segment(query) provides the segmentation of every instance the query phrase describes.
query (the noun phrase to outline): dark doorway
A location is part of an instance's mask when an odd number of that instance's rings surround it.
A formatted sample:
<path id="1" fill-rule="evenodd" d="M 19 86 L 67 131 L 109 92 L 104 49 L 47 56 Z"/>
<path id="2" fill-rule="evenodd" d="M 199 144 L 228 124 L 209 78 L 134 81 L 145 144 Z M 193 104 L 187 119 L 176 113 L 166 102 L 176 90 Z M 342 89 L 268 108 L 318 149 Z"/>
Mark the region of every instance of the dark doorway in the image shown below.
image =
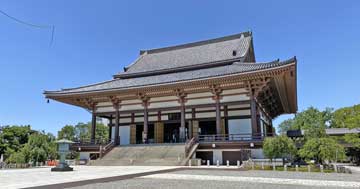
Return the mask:
<path id="1" fill-rule="evenodd" d="M 143 143 L 142 139 L 142 135 L 144 128 L 142 124 L 141 125 L 137 124 L 136 127 L 136 142 L 137 144 L 141 144 Z M 153 143 L 154 139 L 154 124 L 148 124 L 148 141 L 149 143 Z"/>
<path id="2" fill-rule="evenodd" d="M 171 123 L 165 123 L 164 126 L 164 143 L 175 143 L 182 142 L 179 140 L 180 134 L 180 129 L 181 123 L 179 122 L 173 122 Z M 186 134 L 185 134 L 187 138 L 185 139 L 188 139 L 189 133 L 188 124 L 186 121 L 185 125 L 186 131 L 185 129 Z"/>
<path id="3" fill-rule="evenodd" d="M 200 135 L 215 135 L 216 133 L 216 121 L 214 120 L 212 121 L 199 121 Z"/>
<path id="4" fill-rule="evenodd" d="M 201 159 L 201 163 L 202 165 L 206 165 L 207 164 L 207 160 L 211 161 L 210 162 L 210 165 L 213 165 L 213 152 L 211 151 L 205 151 L 201 152 L 196 152 L 196 157 L 197 159 Z"/>
<path id="5" fill-rule="evenodd" d="M 223 151 L 222 153 L 223 165 L 226 165 L 228 159 L 230 165 L 237 165 L 237 161 L 241 161 L 239 162 L 242 163 L 242 159 L 241 155 L 242 155 L 241 151 Z"/>

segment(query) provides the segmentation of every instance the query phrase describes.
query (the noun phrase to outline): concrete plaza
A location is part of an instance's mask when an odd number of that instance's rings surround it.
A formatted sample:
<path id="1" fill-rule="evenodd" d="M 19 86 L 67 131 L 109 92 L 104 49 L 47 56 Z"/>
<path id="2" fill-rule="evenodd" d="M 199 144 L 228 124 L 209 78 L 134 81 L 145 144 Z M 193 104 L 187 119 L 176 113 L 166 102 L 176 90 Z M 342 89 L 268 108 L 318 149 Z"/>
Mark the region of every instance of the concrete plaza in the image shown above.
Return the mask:
<path id="1" fill-rule="evenodd" d="M 0 188 L 8 188 L 6 189 L 15 188 L 38 187 L 40 186 L 51 185 L 62 183 L 65 183 L 81 181 L 112 177 L 121 176 L 144 173 L 174 169 L 176 167 L 162 166 L 133 166 L 129 167 L 125 166 L 74 166 L 74 171 L 70 172 L 51 172 L 49 167 L 40 168 L 24 169 L 0 170 Z"/>
<path id="2" fill-rule="evenodd" d="M 238 169 L 222 167 L 208 169 L 206 166 L 201 169 L 194 167 L 190 168 L 186 167 L 136 166 L 76 166 L 73 172 L 50 172 L 50 168 L 40 168 L 16 170 L 0 170 L 0 188 L 22 188 L 31 187 L 54 188 L 75 188 L 79 189 L 92 188 L 169 188 L 265 188 L 360 188 L 360 179 L 359 175 L 353 174 L 321 173 L 294 172 L 274 171 L 243 171 Z"/>

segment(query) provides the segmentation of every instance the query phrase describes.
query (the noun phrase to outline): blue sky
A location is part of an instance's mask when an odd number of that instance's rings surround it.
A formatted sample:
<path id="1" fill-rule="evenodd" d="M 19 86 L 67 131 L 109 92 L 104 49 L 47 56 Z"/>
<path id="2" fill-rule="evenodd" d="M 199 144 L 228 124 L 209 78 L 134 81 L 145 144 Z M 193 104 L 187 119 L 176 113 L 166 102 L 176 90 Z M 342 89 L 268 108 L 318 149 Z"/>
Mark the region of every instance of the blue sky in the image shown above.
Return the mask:
<path id="1" fill-rule="evenodd" d="M 349 106 L 359 103 L 360 83 L 359 71 L 360 67 L 360 1 L 271 1 L 151 1 L 79 1 L 41 0 L 25 1 L 1 0 L 0 9 L 17 18 L 36 24 L 55 25 L 55 34 L 53 43 L 50 47 L 51 31 L 47 29 L 38 29 L 19 24 L 2 15 L 0 17 L 0 125 L 17 124 L 30 124 L 35 129 L 56 133 L 63 125 L 91 121 L 91 115 L 83 109 L 52 101 L 48 105 L 42 94 L 43 90 L 52 90 L 78 86 L 111 79 L 112 75 L 134 60 L 139 55 L 139 50 L 179 44 L 252 30 L 257 61 L 270 61 L 278 58 L 286 59 L 296 55 L 298 59 L 298 99 L 299 111 L 311 106 L 320 108 Z M 284 115 L 273 121 L 275 125 L 289 116 Z"/>

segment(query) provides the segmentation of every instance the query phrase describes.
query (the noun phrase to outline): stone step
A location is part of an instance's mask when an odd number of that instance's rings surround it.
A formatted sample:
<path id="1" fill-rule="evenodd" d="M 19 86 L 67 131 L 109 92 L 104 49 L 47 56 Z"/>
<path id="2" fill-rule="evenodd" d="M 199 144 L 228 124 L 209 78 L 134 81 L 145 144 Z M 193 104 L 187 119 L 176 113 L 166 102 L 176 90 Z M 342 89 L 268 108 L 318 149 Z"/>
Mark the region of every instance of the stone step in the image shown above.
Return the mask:
<path id="1" fill-rule="evenodd" d="M 165 165 L 172 166 L 181 164 L 185 157 L 185 144 L 165 144 L 161 145 L 157 144 L 155 145 L 139 145 L 119 146 L 112 149 L 106 156 L 102 158 L 92 162 L 91 165 L 101 165 L 105 166 L 118 165 L 143 165 L 141 166 L 150 165 L 158 166 Z"/>

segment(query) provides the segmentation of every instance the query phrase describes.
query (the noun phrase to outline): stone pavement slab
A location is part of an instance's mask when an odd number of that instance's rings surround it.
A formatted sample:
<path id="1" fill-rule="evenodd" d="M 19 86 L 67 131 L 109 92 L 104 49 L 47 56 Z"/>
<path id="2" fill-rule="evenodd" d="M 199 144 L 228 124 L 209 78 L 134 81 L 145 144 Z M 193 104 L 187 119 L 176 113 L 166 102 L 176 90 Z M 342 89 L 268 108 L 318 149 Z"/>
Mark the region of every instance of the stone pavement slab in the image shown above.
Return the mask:
<path id="1" fill-rule="evenodd" d="M 157 171 L 171 170 L 178 167 L 164 166 L 74 166 L 74 171 L 70 172 L 50 172 L 51 167 L 44 168 L 22 169 L 4 170 L 0 170 L 0 188 L 5 188 L 9 189 L 14 188 L 38 187 L 40 186 L 57 184 L 62 183 L 74 182 L 95 179 L 112 177 L 130 175 L 134 174 L 147 173 Z"/>

